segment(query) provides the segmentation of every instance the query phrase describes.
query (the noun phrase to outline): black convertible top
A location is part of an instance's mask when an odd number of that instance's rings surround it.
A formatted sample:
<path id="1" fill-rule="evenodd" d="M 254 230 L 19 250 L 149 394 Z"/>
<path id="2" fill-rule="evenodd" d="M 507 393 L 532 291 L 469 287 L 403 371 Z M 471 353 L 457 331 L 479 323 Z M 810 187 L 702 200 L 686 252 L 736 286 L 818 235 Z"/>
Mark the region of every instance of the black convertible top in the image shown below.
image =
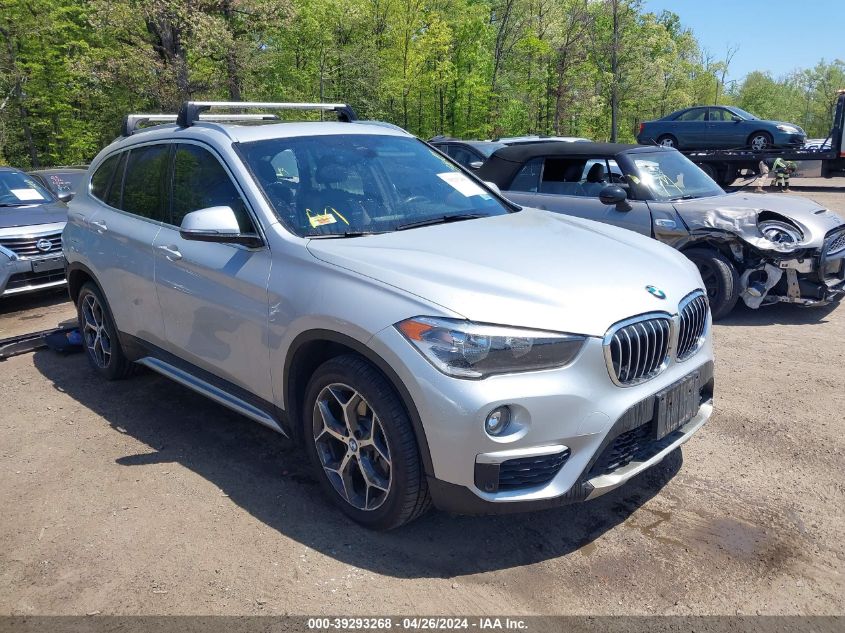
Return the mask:
<path id="1" fill-rule="evenodd" d="M 514 145 L 497 150 L 484 163 L 476 175 L 483 180 L 496 183 L 498 187 L 507 188 L 524 163 L 538 157 L 585 158 L 611 158 L 621 153 L 670 152 L 678 150 L 659 146 L 611 143 L 579 142 L 539 142 Z"/>

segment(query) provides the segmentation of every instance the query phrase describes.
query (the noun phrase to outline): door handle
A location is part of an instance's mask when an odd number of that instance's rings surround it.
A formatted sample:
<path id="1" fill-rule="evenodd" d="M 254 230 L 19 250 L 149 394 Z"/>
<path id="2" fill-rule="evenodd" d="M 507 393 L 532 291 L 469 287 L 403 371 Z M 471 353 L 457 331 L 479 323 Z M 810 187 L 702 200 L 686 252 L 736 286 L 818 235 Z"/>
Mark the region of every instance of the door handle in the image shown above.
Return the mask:
<path id="1" fill-rule="evenodd" d="M 156 248 L 163 252 L 168 260 L 172 261 L 176 261 L 182 259 L 182 255 L 178 248 L 174 246 L 161 245 Z"/>
<path id="2" fill-rule="evenodd" d="M 98 234 L 102 234 L 108 230 L 107 226 L 105 222 L 100 220 L 93 220 L 89 223 L 96 228 L 95 229 Z"/>

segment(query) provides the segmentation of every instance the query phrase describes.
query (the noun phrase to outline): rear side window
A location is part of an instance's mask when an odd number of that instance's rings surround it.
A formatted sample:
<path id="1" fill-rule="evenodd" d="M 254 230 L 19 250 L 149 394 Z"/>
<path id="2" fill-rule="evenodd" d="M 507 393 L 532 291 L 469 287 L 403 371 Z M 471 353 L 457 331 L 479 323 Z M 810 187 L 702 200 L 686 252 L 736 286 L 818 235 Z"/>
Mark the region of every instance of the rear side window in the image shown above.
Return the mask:
<path id="1" fill-rule="evenodd" d="M 686 112 L 677 117 L 676 121 L 704 121 L 706 117 L 706 109 L 702 108 L 694 109 Z"/>
<path id="2" fill-rule="evenodd" d="M 123 180 L 128 152 L 122 152 L 119 157 L 114 177 L 105 199 L 106 203 L 110 206 L 116 208 L 121 208 L 121 200 Z"/>
<path id="3" fill-rule="evenodd" d="M 543 158 L 536 158 L 527 162 L 521 169 L 511 184 L 509 189 L 513 191 L 532 192 L 537 192 L 539 188 L 540 176 L 542 172 L 543 162 Z"/>
<path id="4" fill-rule="evenodd" d="M 166 203 L 164 193 L 164 178 L 167 168 L 169 146 L 163 144 L 135 148 L 130 151 L 124 182 L 122 207 L 124 211 L 143 217 L 159 221 L 165 220 Z"/>
<path id="5" fill-rule="evenodd" d="M 251 221 L 244 202 L 228 174 L 216 157 L 207 150 L 195 145 L 181 144 L 177 146 L 174 161 L 173 184 L 173 202 L 171 223 L 179 227 L 185 215 L 190 212 L 205 208 L 217 206 L 230 206 L 235 213 L 242 233 L 254 233 L 255 229 Z"/>
<path id="6" fill-rule="evenodd" d="M 98 168 L 94 173 L 91 179 L 91 194 L 98 199 L 102 201 L 106 201 L 107 192 L 112 179 L 113 174 L 119 158 L 119 154 L 114 154 L 106 159 Z"/>

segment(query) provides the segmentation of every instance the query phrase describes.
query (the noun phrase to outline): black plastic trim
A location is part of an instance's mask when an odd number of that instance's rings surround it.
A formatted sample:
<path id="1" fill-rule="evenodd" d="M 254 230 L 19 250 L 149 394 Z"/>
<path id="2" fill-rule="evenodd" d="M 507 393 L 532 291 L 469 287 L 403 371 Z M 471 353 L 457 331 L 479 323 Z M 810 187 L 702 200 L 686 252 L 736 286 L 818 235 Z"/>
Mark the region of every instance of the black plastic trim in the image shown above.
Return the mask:
<path id="1" fill-rule="evenodd" d="M 301 405 L 291 392 L 291 380 L 290 369 L 298 351 L 303 345 L 311 342 L 320 341 L 339 344 L 349 348 L 374 364 L 385 376 L 394 388 L 401 399 L 410 418 L 418 445 L 425 473 L 429 477 L 433 476 L 434 471 L 427 439 L 420 415 L 409 392 L 399 377 L 389 364 L 363 343 L 350 337 L 333 331 L 320 329 L 303 332 L 294 339 L 288 349 L 283 372 L 284 402 L 287 411 L 291 412 L 289 416 L 292 426 L 298 426 L 293 421 L 298 419 Z M 295 428 L 293 437 L 301 437 L 300 433 Z"/>
<path id="2" fill-rule="evenodd" d="M 443 481 L 429 476 L 428 484 L 433 503 L 440 511 L 463 515 L 505 514 L 534 511 L 548 509 L 585 501 L 594 488 L 587 482 L 578 482 L 568 491 L 564 494 L 554 498 L 532 501 L 504 502 L 490 502 L 479 497 L 467 487 Z"/>

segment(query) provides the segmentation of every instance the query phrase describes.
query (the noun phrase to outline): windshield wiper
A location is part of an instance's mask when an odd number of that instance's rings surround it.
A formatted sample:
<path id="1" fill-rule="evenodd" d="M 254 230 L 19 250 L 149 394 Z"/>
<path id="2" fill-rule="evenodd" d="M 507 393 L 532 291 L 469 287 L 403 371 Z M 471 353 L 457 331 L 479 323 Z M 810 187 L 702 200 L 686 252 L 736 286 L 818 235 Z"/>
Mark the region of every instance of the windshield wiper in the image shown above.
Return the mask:
<path id="1" fill-rule="evenodd" d="M 364 231 L 353 230 L 342 233 L 328 234 L 306 235 L 307 238 L 314 239 L 323 239 L 346 238 L 354 238 L 363 236 L 383 234 L 385 231 Z"/>
<path id="2" fill-rule="evenodd" d="M 0 207 L 16 207 L 27 206 L 26 203 L 0 203 Z"/>
<path id="3" fill-rule="evenodd" d="M 670 201 L 684 200 L 695 199 L 699 197 L 700 196 L 689 194 L 673 198 L 670 199 Z"/>
<path id="4" fill-rule="evenodd" d="M 490 217 L 484 214 L 450 214 L 402 224 L 397 226 L 395 230 L 405 230 L 413 228 L 428 226 L 478 218 Z"/>

